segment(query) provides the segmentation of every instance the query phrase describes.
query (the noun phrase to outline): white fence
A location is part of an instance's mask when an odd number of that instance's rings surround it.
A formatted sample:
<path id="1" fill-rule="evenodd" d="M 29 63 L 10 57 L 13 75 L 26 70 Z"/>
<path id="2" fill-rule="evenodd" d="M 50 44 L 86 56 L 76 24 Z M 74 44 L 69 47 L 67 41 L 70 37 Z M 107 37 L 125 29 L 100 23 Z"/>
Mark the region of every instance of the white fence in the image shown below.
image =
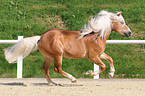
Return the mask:
<path id="1" fill-rule="evenodd" d="M 110 44 L 145 44 L 145 40 L 107 40 L 107 42 L 105 43 Z M 17 78 L 22 78 L 22 73 L 23 61 L 22 56 L 20 56 L 17 61 Z M 18 42 L 19 40 L 23 39 L 23 36 L 18 36 L 18 40 L 0 40 L 0 44 L 14 44 Z M 99 70 L 99 66 L 95 64 L 94 65 L 94 72 L 98 70 Z M 95 76 L 94 75 L 94 79 L 99 79 L 99 75 Z"/>
<path id="2" fill-rule="evenodd" d="M 23 60 L 21 55 L 19 58 L 18 56 L 17 63 L 17 78 L 22 78 L 22 74 Z M 21 40 L 22 38 L 23 40 L 23 36 L 18 36 L 18 40 L 0 40 L 0 44 L 14 44 Z"/>

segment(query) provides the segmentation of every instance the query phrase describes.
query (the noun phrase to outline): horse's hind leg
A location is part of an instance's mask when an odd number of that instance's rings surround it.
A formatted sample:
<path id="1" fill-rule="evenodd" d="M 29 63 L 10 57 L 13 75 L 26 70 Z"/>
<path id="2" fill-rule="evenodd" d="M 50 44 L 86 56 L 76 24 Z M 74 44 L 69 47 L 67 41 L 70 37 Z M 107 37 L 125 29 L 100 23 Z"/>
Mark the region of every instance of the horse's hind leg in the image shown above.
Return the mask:
<path id="1" fill-rule="evenodd" d="M 76 80 L 72 75 L 67 73 L 62 70 L 62 57 L 60 56 L 56 56 L 54 59 L 54 71 L 59 73 L 63 75 L 71 80 L 71 82 L 74 82 L 72 83 L 76 82 Z"/>
<path id="2" fill-rule="evenodd" d="M 42 68 L 42 70 L 44 73 L 48 82 L 48 85 L 58 85 L 52 81 L 49 74 L 49 68 L 51 64 L 51 61 L 53 61 L 49 58 L 45 58 L 44 64 Z"/>
<path id="3" fill-rule="evenodd" d="M 106 54 L 104 53 L 100 55 L 100 58 L 103 59 L 107 60 L 110 64 L 110 71 L 109 76 L 110 78 L 113 77 L 115 70 L 113 63 L 113 59 L 109 56 Z"/>

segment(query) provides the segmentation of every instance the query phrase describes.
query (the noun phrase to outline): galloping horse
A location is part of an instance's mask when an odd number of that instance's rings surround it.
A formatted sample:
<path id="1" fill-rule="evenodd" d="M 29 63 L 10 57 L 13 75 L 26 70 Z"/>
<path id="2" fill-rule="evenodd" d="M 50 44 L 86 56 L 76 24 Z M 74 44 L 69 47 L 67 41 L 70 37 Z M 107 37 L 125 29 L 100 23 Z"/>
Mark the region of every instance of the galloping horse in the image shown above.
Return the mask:
<path id="1" fill-rule="evenodd" d="M 117 14 L 109 12 L 103 10 L 99 12 L 96 16 L 89 21 L 87 25 L 86 23 L 81 31 L 71 31 L 55 29 L 51 29 L 47 31 L 40 36 L 31 37 L 27 38 L 27 41 L 31 42 L 31 44 L 27 43 L 26 41 L 25 48 L 29 44 L 29 51 L 33 50 L 34 46 L 38 40 L 37 46 L 39 50 L 43 56 L 45 61 L 42 69 L 45 75 L 48 82 L 48 84 L 57 85 L 56 83 L 51 80 L 49 73 L 49 68 L 52 60 L 54 63 L 54 71 L 59 73 L 63 75 L 71 80 L 71 82 L 76 82 L 76 80 L 72 75 L 67 73 L 62 70 L 62 58 L 64 57 L 73 59 L 77 59 L 86 58 L 92 62 L 100 66 L 102 68 L 97 72 L 93 72 L 88 75 L 96 75 L 100 73 L 105 70 L 105 64 L 100 60 L 103 59 L 107 60 L 110 64 L 110 74 L 109 72 L 110 77 L 113 77 L 115 71 L 112 58 L 106 54 L 104 52 L 106 45 L 106 41 L 108 38 L 111 32 L 114 31 L 118 33 L 127 37 L 131 36 L 132 33 L 125 23 L 124 19 L 121 14 L 121 12 L 118 12 Z M 27 56 L 30 52 L 25 51 L 20 53 L 20 55 Z M 10 62 L 14 62 L 8 60 L 13 56 L 9 56 L 7 59 L 8 56 L 5 58 Z M 18 50 L 19 49 L 15 47 L 19 47 L 21 49 L 19 45 L 21 44 L 17 44 L 14 48 Z M 6 49 L 5 55 L 10 51 Z M 23 46 L 26 38 L 21 41 L 22 42 L 23 40 Z M 11 49 L 11 53 L 12 55 L 12 51 L 15 52 Z M 20 52 L 16 52 L 14 53 L 18 53 Z"/>

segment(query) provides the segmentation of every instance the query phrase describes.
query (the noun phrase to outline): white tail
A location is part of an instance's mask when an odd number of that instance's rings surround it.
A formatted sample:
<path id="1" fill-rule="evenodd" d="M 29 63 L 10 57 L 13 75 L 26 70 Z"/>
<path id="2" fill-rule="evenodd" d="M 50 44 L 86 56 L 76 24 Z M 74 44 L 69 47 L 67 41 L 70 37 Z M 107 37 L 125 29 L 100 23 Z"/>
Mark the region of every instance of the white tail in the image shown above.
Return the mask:
<path id="1" fill-rule="evenodd" d="M 10 63 L 15 63 L 16 62 L 18 57 L 20 56 L 24 56 L 22 57 L 24 58 L 30 54 L 30 52 L 33 52 L 37 50 L 37 43 L 40 38 L 40 36 L 35 36 L 31 37 L 25 38 L 21 40 L 17 43 L 11 47 L 9 47 L 3 50 L 6 52 L 4 52 L 6 60 Z"/>

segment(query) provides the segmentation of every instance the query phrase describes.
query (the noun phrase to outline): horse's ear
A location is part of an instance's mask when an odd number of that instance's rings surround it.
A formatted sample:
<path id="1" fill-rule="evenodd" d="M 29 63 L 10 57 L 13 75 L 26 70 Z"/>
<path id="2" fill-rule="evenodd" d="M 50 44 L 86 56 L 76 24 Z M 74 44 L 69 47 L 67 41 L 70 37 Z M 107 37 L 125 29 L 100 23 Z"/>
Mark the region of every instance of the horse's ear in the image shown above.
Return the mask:
<path id="1" fill-rule="evenodd" d="M 121 12 L 117 12 L 117 16 L 120 16 L 122 12 L 120 11 Z"/>

